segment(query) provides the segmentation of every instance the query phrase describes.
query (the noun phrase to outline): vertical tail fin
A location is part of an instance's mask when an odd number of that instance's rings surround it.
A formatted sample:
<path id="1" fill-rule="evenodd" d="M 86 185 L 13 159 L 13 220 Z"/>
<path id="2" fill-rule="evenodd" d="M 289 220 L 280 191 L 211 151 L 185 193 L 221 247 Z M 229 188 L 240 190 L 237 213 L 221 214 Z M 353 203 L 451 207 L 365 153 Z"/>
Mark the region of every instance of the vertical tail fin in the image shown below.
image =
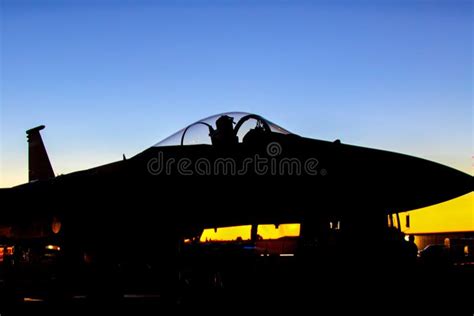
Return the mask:
<path id="1" fill-rule="evenodd" d="M 26 131 L 29 145 L 29 158 L 28 156 L 29 164 L 29 181 L 40 180 L 44 180 L 54 178 L 54 173 L 47 153 L 41 136 L 40 131 L 46 127 L 42 125 Z"/>

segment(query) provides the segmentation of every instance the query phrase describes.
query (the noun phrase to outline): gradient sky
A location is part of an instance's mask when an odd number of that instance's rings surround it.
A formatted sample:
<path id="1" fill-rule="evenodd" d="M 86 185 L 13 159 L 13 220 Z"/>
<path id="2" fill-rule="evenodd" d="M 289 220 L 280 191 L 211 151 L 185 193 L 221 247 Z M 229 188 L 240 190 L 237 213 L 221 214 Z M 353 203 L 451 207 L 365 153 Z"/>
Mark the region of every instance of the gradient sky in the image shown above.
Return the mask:
<path id="1" fill-rule="evenodd" d="M 42 134 L 55 171 L 59 174 L 92 167 L 138 153 L 193 121 L 220 112 L 236 110 L 258 113 L 300 135 L 328 140 L 340 138 L 342 142 L 406 153 L 437 161 L 472 174 L 472 42 L 473 18 L 471 1 L 255 1 L 41 1 L 1 0 L 1 69 L 0 188 L 27 182 L 27 150 L 25 130 L 40 124 L 48 125 Z"/>

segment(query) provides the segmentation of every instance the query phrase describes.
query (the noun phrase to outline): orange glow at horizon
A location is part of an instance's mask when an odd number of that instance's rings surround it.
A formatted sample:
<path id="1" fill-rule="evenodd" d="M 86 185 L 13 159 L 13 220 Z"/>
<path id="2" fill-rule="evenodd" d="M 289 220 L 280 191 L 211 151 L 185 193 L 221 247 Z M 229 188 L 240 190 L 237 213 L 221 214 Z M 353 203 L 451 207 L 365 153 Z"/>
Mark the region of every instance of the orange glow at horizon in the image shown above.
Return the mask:
<path id="1" fill-rule="evenodd" d="M 200 242 L 213 241 L 225 241 L 246 240 L 251 240 L 251 225 L 241 225 L 243 226 L 222 227 L 215 230 L 214 228 L 204 229 L 204 230 L 200 238 Z M 298 237 L 300 234 L 300 224 L 296 223 L 289 224 L 282 224 L 278 225 L 278 229 L 274 224 L 266 224 L 258 225 L 257 233 L 261 238 L 265 240 L 282 238 L 283 237 Z"/>
<path id="2" fill-rule="evenodd" d="M 213 228 L 205 229 L 202 234 L 200 238 L 200 242 L 213 241 L 230 241 L 239 239 L 244 240 L 251 240 L 251 225 L 244 225 L 242 226 L 237 226 L 217 228 L 217 231 Z"/>
<path id="3" fill-rule="evenodd" d="M 300 234 L 300 224 L 280 224 L 277 229 L 276 226 L 272 224 L 265 225 L 259 225 L 256 233 L 266 240 L 271 239 L 277 239 L 283 237 L 298 237 Z"/>
<path id="4" fill-rule="evenodd" d="M 431 206 L 414 210 L 400 214 L 400 218 L 402 226 L 402 230 L 406 233 L 410 234 L 425 233 L 474 231 L 474 192 L 470 192 L 470 193 L 454 199 Z M 406 215 L 410 214 L 410 228 L 406 228 L 405 214 Z"/>

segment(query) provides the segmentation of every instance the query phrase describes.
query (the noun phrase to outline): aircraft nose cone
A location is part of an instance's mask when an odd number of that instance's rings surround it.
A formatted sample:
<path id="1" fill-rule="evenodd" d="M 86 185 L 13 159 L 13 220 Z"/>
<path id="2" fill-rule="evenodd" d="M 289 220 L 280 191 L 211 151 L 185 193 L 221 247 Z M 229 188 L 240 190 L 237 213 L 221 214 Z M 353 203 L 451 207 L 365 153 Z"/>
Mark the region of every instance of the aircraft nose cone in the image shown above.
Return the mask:
<path id="1" fill-rule="evenodd" d="M 472 191 L 472 176 L 463 172 L 435 162 L 415 157 L 393 153 L 383 153 L 383 158 L 376 162 L 372 160 L 374 176 L 373 176 L 380 185 L 377 189 L 379 195 L 389 201 L 393 210 L 403 211 L 432 205 L 452 199 Z"/>
<path id="2" fill-rule="evenodd" d="M 407 176 L 407 181 L 402 182 L 400 189 L 407 197 L 412 199 L 411 204 L 415 205 L 409 209 L 432 205 L 452 199 L 472 191 L 472 176 L 444 165 L 417 158 L 415 158 L 407 163 L 405 170 L 409 172 Z"/>
<path id="3" fill-rule="evenodd" d="M 348 145 L 339 145 L 332 155 L 328 156 L 328 161 L 333 160 L 337 162 L 332 166 L 338 171 L 336 183 L 340 193 L 362 201 L 370 200 L 386 210 L 399 211 L 404 211 L 432 205 L 452 199 L 472 191 L 472 176 L 455 169 L 432 161 L 403 154 Z"/>

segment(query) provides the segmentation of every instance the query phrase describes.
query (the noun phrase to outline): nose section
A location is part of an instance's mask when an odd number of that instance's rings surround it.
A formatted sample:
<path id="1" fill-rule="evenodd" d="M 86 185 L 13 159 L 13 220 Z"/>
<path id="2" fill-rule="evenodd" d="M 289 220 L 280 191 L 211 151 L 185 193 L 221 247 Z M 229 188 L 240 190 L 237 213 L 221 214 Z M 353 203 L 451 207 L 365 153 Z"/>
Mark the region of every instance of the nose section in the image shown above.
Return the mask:
<path id="1" fill-rule="evenodd" d="M 396 153 L 384 152 L 380 153 L 376 152 L 373 158 L 366 161 L 373 166 L 367 166 L 367 169 L 372 169 L 374 182 L 381 184 L 375 191 L 389 202 L 389 208 L 394 211 L 404 211 L 432 205 L 446 201 L 463 195 L 472 191 L 472 176 L 463 172 L 435 162 L 411 156 Z"/>
<path id="2" fill-rule="evenodd" d="M 458 197 L 472 191 L 472 176 L 455 169 L 432 161 L 403 154 L 355 146 L 338 144 L 332 155 L 333 167 L 337 172 L 336 188 L 343 194 L 371 202 L 388 211 L 405 211 L 432 205 Z"/>
<path id="3" fill-rule="evenodd" d="M 398 191 L 405 196 L 404 200 L 406 205 L 397 205 L 396 209 L 403 210 L 408 210 L 436 204 L 455 198 L 468 193 L 472 191 L 472 176 L 463 172 L 435 162 L 413 157 L 405 158 L 404 163 L 397 169 L 400 173 L 404 172 L 407 176 L 406 180 L 400 179 L 400 175 L 398 175 L 398 180 L 402 184 L 398 187 Z"/>

